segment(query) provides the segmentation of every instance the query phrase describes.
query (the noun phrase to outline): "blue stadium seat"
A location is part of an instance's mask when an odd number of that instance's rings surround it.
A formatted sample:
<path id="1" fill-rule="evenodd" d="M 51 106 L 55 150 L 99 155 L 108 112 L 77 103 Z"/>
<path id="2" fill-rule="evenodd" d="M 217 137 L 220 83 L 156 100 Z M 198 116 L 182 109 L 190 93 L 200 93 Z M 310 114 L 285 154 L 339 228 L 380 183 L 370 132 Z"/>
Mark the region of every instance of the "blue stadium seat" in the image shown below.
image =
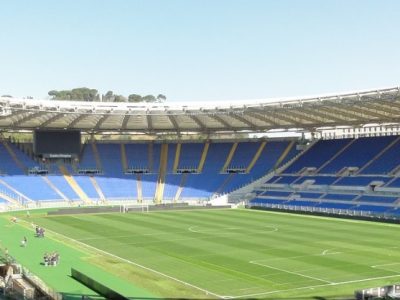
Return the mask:
<path id="1" fill-rule="evenodd" d="M 396 138 L 393 136 L 382 136 L 384 137 L 364 138 L 358 138 L 346 149 L 338 156 L 334 159 L 321 170 L 320 173 L 328 173 L 332 174 L 336 173 L 345 167 L 358 167 L 360 168 L 373 158 Z"/>

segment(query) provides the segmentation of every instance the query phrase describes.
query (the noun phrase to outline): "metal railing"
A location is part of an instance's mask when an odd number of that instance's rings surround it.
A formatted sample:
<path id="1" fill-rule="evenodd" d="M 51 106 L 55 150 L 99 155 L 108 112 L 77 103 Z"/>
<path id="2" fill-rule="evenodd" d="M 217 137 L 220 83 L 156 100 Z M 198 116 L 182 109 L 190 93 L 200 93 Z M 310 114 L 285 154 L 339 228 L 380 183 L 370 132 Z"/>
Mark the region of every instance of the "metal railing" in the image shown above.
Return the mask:
<path id="1" fill-rule="evenodd" d="M 389 213 L 382 213 L 371 211 L 365 211 L 350 209 L 331 208 L 315 207 L 308 206 L 290 205 L 279 204 L 263 203 L 249 203 L 247 207 L 254 207 L 269 208 L 273 209 L 294 211 L 301 212 L 320 213 L 327 214 L 342 215 L 358 217 L 377 218 L 397 220 L 400 220 L 400 215 L 393 214 Z"/>

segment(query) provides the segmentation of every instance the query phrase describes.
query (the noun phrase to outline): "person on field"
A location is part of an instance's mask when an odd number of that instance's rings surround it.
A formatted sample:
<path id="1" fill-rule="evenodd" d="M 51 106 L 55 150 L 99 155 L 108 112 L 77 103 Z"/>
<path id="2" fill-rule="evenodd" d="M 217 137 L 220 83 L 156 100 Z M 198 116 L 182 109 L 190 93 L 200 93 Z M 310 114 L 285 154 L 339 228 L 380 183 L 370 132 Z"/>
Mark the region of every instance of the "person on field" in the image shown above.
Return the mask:
<path id="1" fill-rule="evenodd" d="M 25 235 L 21 241 L 21 247 L 26 247 L 27 243 L 27 239 Z"/>
<path id="2" fill-rule="evenodd" d="M 47 252 L 45 252 L 43 258 L 45 267 L 46 266 L 47 267 L 49 263 L 49 256 Z"/>

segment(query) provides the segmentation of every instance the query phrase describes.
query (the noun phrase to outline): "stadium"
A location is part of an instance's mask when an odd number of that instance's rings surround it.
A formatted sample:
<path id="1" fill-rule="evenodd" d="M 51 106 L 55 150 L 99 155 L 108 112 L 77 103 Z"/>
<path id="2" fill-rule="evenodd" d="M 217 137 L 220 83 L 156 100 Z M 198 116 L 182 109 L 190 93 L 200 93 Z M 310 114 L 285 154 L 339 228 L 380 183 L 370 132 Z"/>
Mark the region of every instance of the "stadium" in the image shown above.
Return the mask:
<path id="1" fill-rule="evenodd" d="M 315 97 L 204 104 L 140 104 L 0 98 L 0 175 L 1 244 L 3 259 L 11 259 L 23 269 L 18 277 L 7 275 L 1 280 L 3 292 L 11 294 L 22 290 L 25 298 L 37 298 L 38 289 L 45 299 L 211 299 L 353 299 L 356 290 L 392 285 L 398 292 L 400 255 L 398 243 L 400 215 L 400 88 L 391 88 Z M 55 252 L 58 261 L 49 263 L 47 254 Z"/>

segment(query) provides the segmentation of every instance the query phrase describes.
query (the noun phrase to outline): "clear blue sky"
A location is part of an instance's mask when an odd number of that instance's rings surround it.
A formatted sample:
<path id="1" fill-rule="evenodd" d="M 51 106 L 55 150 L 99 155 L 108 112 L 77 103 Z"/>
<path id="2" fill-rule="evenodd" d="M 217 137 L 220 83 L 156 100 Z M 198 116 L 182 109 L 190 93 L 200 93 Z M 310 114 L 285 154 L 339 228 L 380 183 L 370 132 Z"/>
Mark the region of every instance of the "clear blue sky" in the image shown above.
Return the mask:
<path id="1" fill-rule="evenodd" d="M 85 86 L 98 89 L 103 93 L 109 90 L 126 95 L 131 93 L 148 94 L 164 93 L 170 101 L 203 101 L 245 99 L 259 99 L 283 96 L 302 96 L 400 85 L 400 1 L 338 1 L 197 0 L 108 0 L 24 0 L 0 0 L 0 93 L 21 97 L 30 95 L 45 98 L 50 89 L 66 89 Z"/>

